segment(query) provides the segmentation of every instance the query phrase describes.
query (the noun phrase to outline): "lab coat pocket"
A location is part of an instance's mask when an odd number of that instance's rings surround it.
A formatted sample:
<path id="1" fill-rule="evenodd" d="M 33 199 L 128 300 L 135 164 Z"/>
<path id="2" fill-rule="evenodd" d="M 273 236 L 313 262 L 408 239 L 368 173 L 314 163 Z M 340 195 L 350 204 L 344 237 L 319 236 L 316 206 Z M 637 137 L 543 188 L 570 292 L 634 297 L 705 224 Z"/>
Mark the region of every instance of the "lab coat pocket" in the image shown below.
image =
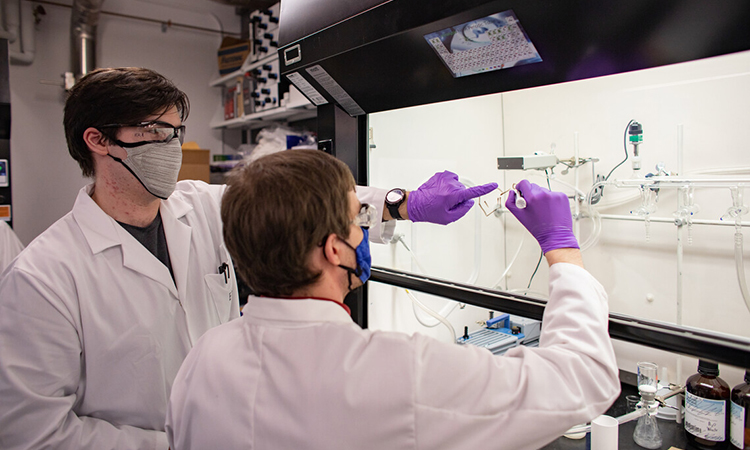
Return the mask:
<path id="1" fill-rule="evenodd" d="M 220 323 L 229 322 L 232 302 L 232 282 L 223 274 L 209 274 L 205 276 L 205 282 L 210 296 L 215 308 Z M 229 265 L 227 270 L 232 270 Z M 234 278 L 234 272 L 230 275 Z"/>

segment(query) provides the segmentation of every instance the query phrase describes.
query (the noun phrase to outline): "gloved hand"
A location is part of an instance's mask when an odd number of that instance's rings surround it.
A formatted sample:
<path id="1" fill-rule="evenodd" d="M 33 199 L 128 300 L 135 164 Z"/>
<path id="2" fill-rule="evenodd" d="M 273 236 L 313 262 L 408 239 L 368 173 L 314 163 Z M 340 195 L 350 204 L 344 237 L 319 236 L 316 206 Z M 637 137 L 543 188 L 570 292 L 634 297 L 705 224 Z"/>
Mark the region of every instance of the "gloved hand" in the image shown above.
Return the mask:
<path id="1" fill-rule="evenodd" d="M 526 208 L 520 209 L 515 205 L 516 193 L 511 191 L 505 205 L 536 239 L 541 247 L 544 253 L 561 248 L 580 248 L 572 230 L 572 219 L 568 197 L 560 192 L 554 192 L 525 180 L 521 180 L 515 187 L 526 201 Z"/>
<path id="2" fill-rule="evenodd" d="M 407 211 L 409 220 L 416 222 L 430 222 L 445 225 L 455 221 L 464 216 L 474 204 L 472 199 L 488 193 L 497 188 L 497 184 L 493 183 L 467 188 L 458 181 L 458 175 L 449 171 L 444 171 L 433 176 L 416 190 L 409 193 L 407 201 Z"/>

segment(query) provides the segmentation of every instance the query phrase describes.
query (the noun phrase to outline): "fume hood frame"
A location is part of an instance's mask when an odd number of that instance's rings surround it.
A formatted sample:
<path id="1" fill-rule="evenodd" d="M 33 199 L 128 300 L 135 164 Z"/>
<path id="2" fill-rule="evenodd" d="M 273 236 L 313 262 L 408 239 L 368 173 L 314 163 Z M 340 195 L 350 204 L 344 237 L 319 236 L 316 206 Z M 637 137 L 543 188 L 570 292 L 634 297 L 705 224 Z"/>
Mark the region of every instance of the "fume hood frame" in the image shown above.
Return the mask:
<path id="1" fill-rule="evenodd" d="M 609 333 L 612 338 L 671 352 L 703 358 L 741 368 L 750 369 L 750 339 L 694 328 L 656 321 L 643 319 L 616 313 L 609 313 Z M 501 311 L 541 321 L 546 302 L 535 298 L 507 292 L 493 290 L 376 266 L 372 268 L 370 280 L 407 289 L 415 290 L 496 311 Z"/>
<path id="2" fill-rule="evenodd" d="M 745 0 L 718 0 L 710 3 L 696 0 L 605 2 L 594 0 L 359 0 L 282 0 L 280 19 L 280 74 L 296 85 L 318 109 L 319 148 L 346 162 L 359 184 L 367 184 L 368 127 L 367 114 L 375 112 L 609 75 L 750 50 L 750 3 Z M 426 35 L 511 10 L 539 54 L 542 61 L 455 78 L 426 39 Z M 750 339 L 610 313 L 609 334 L 616 339 L 750 369 Z M 540 300 L 382 268 L 373 268 L 371 280 L 433 294 L 489 309 L 540 319 L 545 305 Z M 367 327 L 367 292 L 363 288 L 346 299 L 356 323 Z"/>
<path id="3" fill-rule="evenodd" d="M 285 0 L 281 3 L 279 41 L 280 69 L 282 76 L 304 84 L 308 89 L 299 88 L 316 106 L 324 101 L 339 105 L 352 116 L 430 103 L 571 81 L 649 68 L 732 53 L 750 49 L 750 3 L 744 0 L 718 0 L 710 2 L 695 0 L 604 2 L 592 0 L 364 0 Z M 432 34 L 473 21 L 486 29 L 488 17 L 511 11 L 538 53 L 542 61 L 455 78 L 427 39 Z M 457 59 L 471 53 L 446 44 Z M 478 40 L 476 49 L 493 51 L 485 41 Z"/>

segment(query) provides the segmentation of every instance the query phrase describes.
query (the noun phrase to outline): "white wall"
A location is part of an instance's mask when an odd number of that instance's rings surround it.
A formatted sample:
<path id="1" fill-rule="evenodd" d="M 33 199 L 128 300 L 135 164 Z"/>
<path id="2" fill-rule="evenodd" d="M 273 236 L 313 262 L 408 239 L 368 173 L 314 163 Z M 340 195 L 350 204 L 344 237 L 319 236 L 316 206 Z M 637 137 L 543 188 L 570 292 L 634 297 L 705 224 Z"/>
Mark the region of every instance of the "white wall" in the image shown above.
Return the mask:
<path id="1" fill-rule="evenodd" d="M 61 74 L 70 70 L 70 8 L 45 4 L 46 13 L 36 28 L 36 54 L 32 65 L 10 65 L 10 78 L 12 126 L 11 133 L 13 208 L 14 229 L 23 243 L 27 244 L 50 225 L 70 210 L 80 187 L 88 183 L 67 151 L 62 123 L 65 94 L 62 87 L 39 84 L 42 79 L 62 82 Z M 173 27 L 162 33 L 161 25 L 102 14 L 98 25 L 96 57 L 98 67 L 139 66 L 151 68 L 173 80 L 191 99 L 191 113 L 186 122 L 187 138 L 216 153 L 222 153 L 221 132 L 209 128 L 208 124 L 220 105 L 220 90 L 208 86 L 209 81 L 218 75 L 216 52 L 221 42 L 220 34 Z M 232 7 L 205 0 L 105 0 L 102 10 L 207 28 L 239 32 L 240 22 Z"/>
<path id="2" fill-rule="evenodd" d="M 624 157 L 623 132 L 630 118 L 639 121 L 644 127 L 643 172 L 655 172 L 654 166 L 662 161 L 670 171 L 678 172 L 678 130 L 682 130 L 684 175 L 711 168 L 733 168 L 750 180 L 750 108 L 750 52 L 607 77 L 375 114 L 369 116 L 377 147 L 370 152 L 371 184 L 415 189 L 435 171 L 449 169 L 478 184 L 495 181 L 504 189 L 524 177 L 546 186 L 544 172 L 497 171 L 495 157 L 554 151 L 561 160 L 573 156 L 576 135 L 581 158 L 597 157 L 596 172 L 605 176 Z M 611 311 L 640 317 L 750 337 L 750 313 L 741 296 L 734 264 L 734 227 L 692 225 L 692 245 L 687 244 L 687 232 L 683 230 L 684 262 L 681 282 L 677 272 L 677 226 L 651 222 L 648 242 L 643 222 L 603 220 L 599 243 L 583 252 L 586 265 L 608 290 Z M 477 208 L 465 218 L 448 226 L 400 223 L 397 230 L 403 233 L 429 275 L 465 282 L 470 277 L 476 256 L 474 236 L 479 235 L 481 269 L 476 284 L 493 287 L 523 239 L 523 248 L 503 289 L 525 289 L 540 254 L 538 246 L 513 218 L 475 216 Z M 370 325 L 375 328 L 417 331 L 450 340 L 445 327 L 426 328 L 415 322 L 411 304 L 402 290 L 373 283 Z M 650 359 L 667 368 L 668 381 L 681 382 L 697 368 L 695 360 L 616 341 L 620 368 L 633 372 L 637 360 Z M 694 196 L 700 208 L 695 219 L 718 220 L 733 203 L 728 189 L 696 189 Z M 603 214 L 628 215 L 640 205 L 638 190 L 610 187 L 598 209 Z M 374 264 L 419 272 L 403 245 L 373 246 Z M 458 332 L 479 327 L 474 321 L 487 318 L 487 312 L 469 307 L 450 317 Z M 662 188 L 655 217 L 671 219 L 677 205 L 675 192 Z M 547 293 L 547 269 L 544 261 L 530 288 L 540 296 Z M 572 194 L 572 190 L 555 180 L 575 184 L 574 171 L 564 176 L 557 167 L 551 188 Z M 580 188 L 587 193 L 593 182 L 590 163 L 579 170 Z M 722 376 L 732 384 L 740 383 L 742 371 L 722 364 Z M 629 161 L 614 172 L 612 179 L 631 178 L 632 169 Z M 579 238 L 582 243 L 590 236 L 591 220 L 581 220 Z M 437 309 L 447 301 L 419 295 Z M 750 255 L 750 245 L 746 245 L 744 256 Z M 678 301 L 679 287 L 682 291 L 681 308 Z M 474 230 L 479 217 L 481 232 Z M 495 194 L 485 197 L 494 204 Z"/>

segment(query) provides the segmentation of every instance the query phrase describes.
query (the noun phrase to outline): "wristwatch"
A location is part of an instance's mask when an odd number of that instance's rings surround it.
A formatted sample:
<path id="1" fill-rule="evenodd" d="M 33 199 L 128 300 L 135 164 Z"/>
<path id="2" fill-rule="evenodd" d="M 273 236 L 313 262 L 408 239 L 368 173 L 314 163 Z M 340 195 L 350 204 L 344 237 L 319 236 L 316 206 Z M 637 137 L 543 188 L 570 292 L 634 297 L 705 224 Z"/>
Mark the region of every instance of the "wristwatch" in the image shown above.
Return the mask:
<path id="1" fill-rule="evenodd" d="M 396 188 L 389 190 L 385 197 L 385 205 L 390 214 L 393 219 L 403 220 L 403 218 L 399 212 L 399 207 L 403 204 L 406 199 L 406 191 L 401 188 Z"/>

